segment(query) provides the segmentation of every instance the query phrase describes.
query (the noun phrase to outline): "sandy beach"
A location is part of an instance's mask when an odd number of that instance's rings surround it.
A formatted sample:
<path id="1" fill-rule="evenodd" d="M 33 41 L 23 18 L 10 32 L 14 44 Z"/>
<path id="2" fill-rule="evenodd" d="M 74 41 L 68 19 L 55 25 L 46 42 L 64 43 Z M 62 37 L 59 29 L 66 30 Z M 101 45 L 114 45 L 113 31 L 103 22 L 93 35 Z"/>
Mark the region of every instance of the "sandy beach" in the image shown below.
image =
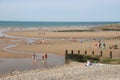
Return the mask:
<path id="1" fill-rule="evenodd" d="M 1 52 L 0 57 L 3 58 L 21 58 L 30 57 L 32 55 L 28 54 L 17 54 L 11 53 L 7 51 L 3 50 L 4 47 L 8 45 L 14 44 L 15 43 L 11 41 L 14 40 L 18 40 L 16 39 L 10 38 L 6 38 L 4 39 L 0 39 L 1 43 L 0 41 L 0 54 Z"/>
<path id="2" fill-rule="evenodd" d="M 46 53 L 50 56 L 51 54 L 51 57 L 49 57 L 50 62 L 47 63 L 49 63 L 49 67 L 50 66 L 54 67 L 51 65 L 50 64 L 58 65 L 62 65 L 64 64 L 64 60 L 63 59 L 65 54 L 65 50 L 68 50 L 69 53 L 71 53 L 71 50 L 74 50 L 74 54 L 77 54 L 78 50 L 80 50 L 80 54 L 84 54 L 85 50 L 89 51 L 88 52 L 88 55 L 92 55 L 92 51 L 94 51 L 96 56 L 101 54 L 99 52 L 102 50 L 103 52 L 103 57 L 109 57 L 109 52 L 112 51 L 113 53 L 113 59 L 120 59 L 120 42 L 118 37 L 120 36 L 120 32 L 118 31 L 104 31 L 84 32 L 58 32 L 42 30 L 22 30 L 20 31 L 12 31 L 4 32 L 5 36 L 6 34 L 8 35 L 4 38 L 1 38 L 0 41 L 0 55 L 1 59 L 0 63 L 1 62 L 5 63 L 2 60 L 2 58 L 10 59 L 8 58 L 14 59 L 20 58 L 19 59 L 25 58 L 22 60 L 18 60 L 19 63 L 24 60 L 25 64 L 27 63 L 32 66 L 31 61 L 31 59 L 32 53 L 36 53 L 36 55 L 41 55 L 37 58 L 39 58 L 38 60 L 41 61 L 41 60 L 39 57 L 41 57 L 42 54 Z M 115 80 L 119 80 L 120 76 L 118 74 L 119 65 L 108 65 L 106 64 L 101 66 L 97 66 L 85 67 L 85 63 L 80 63 L 72 62 L 71 64 L 58 67 L 50 69 L 42 69 L 30 71 L 22 72 L 19 71 L 14 74 L 11 75 L 13 76 L 8 76 L 12 74 L 10 74 L 3 78 L 2 79 L 2 76 L 0 80 L 19 80 L 17 79 L 24 80 L 69 80 L 67 79 L 74 80 L 78 80 L 82 78 L 82 80 L 110 80 L 114 79 Z M 95 43 L 99 41 L 104 42 L 106 45 L 107 46 L 103 49 L 97 47 L 96 48 Z M 112 45 L 118 45 L 118 49 L 111 49 L 108 47 Z M 34 69 L 38 69 L 41 66 L 44 68 L 39 61 L 39 67 L 38 67 Z M 53 57 L 54 54 L 59 56 L 58 58 L 57 57 Z M 57 61 L 55 62 L 56 58 L 57 59 L 58 59 L 58 63 Z M 113 72 L 111 74 L 107 74 L 111 72 Z M 89 75 L 89 71 L 90 73 L 92 75 Z M 111 69 L 111 68 L 115 68 L 116 69 Z M 61 55 L 62 57 L 61 59 L 60 57 Z M 30 70 L 33 69 L 32 67 Z M 25 67 L 25 66 L 26 65 L 22 66 Z M 52 74 L 50 75 L 47 74 Z"/>
<path id="3" fill-rule="evenodd" d="M 35 30 L 26 30 L 24 31 L 18 31 L 10 32 L 6 32 L 6 34 L 17 36 L 23 37 L 34 38 L 49 38 L 47 39 L 52 38 L 59 38 L 63 39 L 66 38 L 64 39 L 68 38 L 67 39 L 71 38 L 75 39 L 73 38 L 95 38 L 99 37 L 106 38 L 110 38 L 115 37 L 120 35 L 120 32 L 118 31 L 108 31 L 110 32 L 106 31 L 102 31 L 90 32 L 53 32 L 49 31 L 51 32 L 47 31 L 49 32 L 46 31 L 46 33 L 43 29 L 43 31 Z M 66 28 L 65 29 L 66 31 Z"/>
<path id="4" fill-rule="evenodd" d="M 16 51 L 34 52 L 47 53 L 51 53 L 60 55 L 64 56 L 65 52 L 65 50 L 70 50 L 68 51 L 74 50 L 74 54 L 75 52 L 76 54 L 79 49 L 81 52 L 81 54 L 84 54 L 85 49 L 86 50 L 90 52 L 87 54 L 91 54 L 91 51 L 95 51 L 96 54 L 99 54 L 97 53 L 103 49 L 100 49 L 95 47 L 95 43 L 94 39 L 96 39 L 96 41 L 97 41 L 101 40 L 99 41 L 106 43 L 106 47 L 103 51 L 105 56 L 108 56 L 110 51 L 113 51 L 114 53 L 114 58 L 119 58 L 119 56 L 120 48 L 116 49 L 109 49 L 109 46 L 114 45 L 118 45 L 119 48 L 120 44 L 119 39 L 111 39 L 119 36 L 120 36 L 120 32 L 114 31 L 107 31 L 91 32 L 45 32 L 44 35 L 42 31 L 41 34 L 39 34 L 40 32 L 37 30 L 27 30 L 29 31 L 24 30 L 26 31 L 21 31 L 7 32 L 6 34 L 12 35 L 15 36 L 31 38 L 36 38 L 38 39 L 34 39 L 33 44 L 31 45 L 27 45 L 29 44 L 25 41 L 24 40 L 19 43 L 17 43 L 18 45 L 9 49 Z M 43 41 L 42 43 L 40 42 Z M 81 42 L 82 40 L 82 44 Z"/>

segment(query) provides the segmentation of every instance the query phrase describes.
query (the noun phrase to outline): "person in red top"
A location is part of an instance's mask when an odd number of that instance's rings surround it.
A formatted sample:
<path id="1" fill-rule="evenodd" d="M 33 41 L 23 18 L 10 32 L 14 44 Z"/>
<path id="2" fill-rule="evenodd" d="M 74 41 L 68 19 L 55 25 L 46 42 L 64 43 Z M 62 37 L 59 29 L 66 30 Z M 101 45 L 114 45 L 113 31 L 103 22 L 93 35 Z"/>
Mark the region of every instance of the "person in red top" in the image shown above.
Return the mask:
<path id="1" fill-rule="evenodd" d="M 47 60 L 47 56 L 48 57 L 46 53 L 45 55 L 45 59 Z"/>
<path id="2" fill-rule="evenodd" d="M 42 60 L 44 60 L 44 55 L 42 55 Z"/>
<path id="3" fill-rule="evenodd" d="M 32 55 L 32 60 L 34 64 L 36 61 L 36 57 L 34 52 Z"/>

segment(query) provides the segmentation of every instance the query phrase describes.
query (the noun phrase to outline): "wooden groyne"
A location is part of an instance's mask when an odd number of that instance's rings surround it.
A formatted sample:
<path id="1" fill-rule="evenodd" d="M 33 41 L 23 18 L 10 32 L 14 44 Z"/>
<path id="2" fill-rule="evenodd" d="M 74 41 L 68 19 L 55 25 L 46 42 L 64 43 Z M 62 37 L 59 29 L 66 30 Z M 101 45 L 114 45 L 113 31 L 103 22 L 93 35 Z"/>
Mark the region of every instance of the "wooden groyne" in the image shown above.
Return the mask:
<path id="1" fill-rule="evenodd" d="M 74 53 L 74 50 L 72 50 L 68 52 L 68 50 L 65 50 L 65 59 L 69 59 L 79 61 L 84 61 L 84 57 L 86 57 L 87 56 L 90 60 L 90 57 L 88 56 L 93 56 L 104 57 L 103 54 L 104 54 L 103 51 L 98 52 L 100 53 L 95 53 L 95 51 L 91 51 L 90 53 L 90 50 L 88 55 L 88 51 L 87 50 L 83 51 L 85 52 L 81 54 L 80 50 L 77 51 L 77 53 Z M 113 54 L 111 50 L 108 55 L 107 56 L 107 57 L 112 59 L 113 58 Z M 69 52 L 70 52 L 70 53 L 69 54 Z M 94 59 L 95 59 L 95 58 L 94 57 Z M 97 58 L 96 59 L 97 61 Z"/>

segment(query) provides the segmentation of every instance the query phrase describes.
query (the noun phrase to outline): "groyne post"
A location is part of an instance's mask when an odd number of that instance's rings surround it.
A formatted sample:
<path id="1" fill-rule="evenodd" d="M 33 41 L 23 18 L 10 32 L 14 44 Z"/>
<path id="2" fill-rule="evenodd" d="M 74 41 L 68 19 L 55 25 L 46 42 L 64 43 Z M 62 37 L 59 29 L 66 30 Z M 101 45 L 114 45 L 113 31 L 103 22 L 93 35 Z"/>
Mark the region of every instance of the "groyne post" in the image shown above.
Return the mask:
<path id="1" fill-rule="evenodd" d="M 94 51 L 92 51 L 92 55 L 94 55 Z"/>
<path id="2" fill-rule="evenodd" d="M 103 54 L 103 53 L 104 52 L 100 51 L 100 55 L 102 58 Z"/>
<path id="3" fill-rule="evenodd" d="M 85 55 L 87 55 L 87 50 L 85 50 Z"/>
<path id="4" fill-rule="evenodd" d="M 75 57 L 73 56 L 74 52 L 72 49 L 71 52 L 70 58 L 73 59 Z"/>
<path id="5" fill-rule="evenodd" d="M 110 57 L 112 60 L 112 51 L 110 51 Z"/>
<path id="6" fill-rule="evenodd" d="M 80 50 L 78 50 L 78 56 L 80 54 Z"/>
<path id="7" fill-rule="evenodd" d="M 68 50 L 65 50 L 65 59 L 69 58 L 67 57 L 68 55 Z"/>
<path id="8" fill-rule="evenodd" d="M 74 53 L 72 49 L 71 52 L 72 55 Z"/>

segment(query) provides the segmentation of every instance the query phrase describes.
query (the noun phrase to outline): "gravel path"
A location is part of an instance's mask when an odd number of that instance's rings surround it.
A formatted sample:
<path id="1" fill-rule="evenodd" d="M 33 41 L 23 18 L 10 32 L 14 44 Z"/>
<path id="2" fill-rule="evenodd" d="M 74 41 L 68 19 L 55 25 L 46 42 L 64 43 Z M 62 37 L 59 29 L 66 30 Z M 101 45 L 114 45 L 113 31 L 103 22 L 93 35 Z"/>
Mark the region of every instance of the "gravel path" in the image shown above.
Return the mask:
<path id="1" fill-rule="evenodd" d="M 58 67 L 46 69 L 39 69 L 26 72 L 21 72 L 23 73 L 16 72 L 15 75 L 11 76 L 9 75 L 6 77 L 0 78 L 0 80 L 120 80 L 120 65 L 115 65 L 105 64 L 101 65 L 87 66 L 83 66 L 85 65 L 84 63 L 72 62 L 70 64 Z"/>

